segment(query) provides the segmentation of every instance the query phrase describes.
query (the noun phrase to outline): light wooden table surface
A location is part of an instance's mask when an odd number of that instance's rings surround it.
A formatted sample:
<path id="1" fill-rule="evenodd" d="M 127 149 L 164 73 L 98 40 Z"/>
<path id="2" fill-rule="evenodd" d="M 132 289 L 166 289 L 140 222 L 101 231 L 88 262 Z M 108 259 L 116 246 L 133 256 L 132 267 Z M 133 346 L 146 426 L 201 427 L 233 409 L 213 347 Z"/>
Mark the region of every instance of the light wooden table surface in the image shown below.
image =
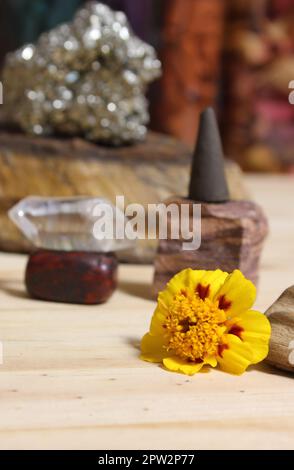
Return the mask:
<path id="1" fill-rule="evenodd" d="M 4 362 L 0 369 L 0 448 L 23 448 L 160 449 L 219 449 L 248 448 L 267 449 L 294 448 L 294 376 L 284 374 L 265 365 L 254 368 L 239 378 L 215 370 L 191 377 L 170 373 L 155 365 L 138 360 L 138 342 L 148 327 L 155 303 L 149 300 L 149 288 L 152 277 L 152 267 L 122 266 L 120 272 L 120 288 L 105 306 L 84 307 L 32 301 L 26 296 L 22 280 L 26 256 L 0 254 L 0 337 L 4 350 Z M 250 191 L 263 206 L 270 219 L 271 233 L 264 252 L 259 294 L 256 307 L 265 310 L 285 288 L 294 283 L 294 177 L 263 177 L 251 176 L 247 181 Z"/>

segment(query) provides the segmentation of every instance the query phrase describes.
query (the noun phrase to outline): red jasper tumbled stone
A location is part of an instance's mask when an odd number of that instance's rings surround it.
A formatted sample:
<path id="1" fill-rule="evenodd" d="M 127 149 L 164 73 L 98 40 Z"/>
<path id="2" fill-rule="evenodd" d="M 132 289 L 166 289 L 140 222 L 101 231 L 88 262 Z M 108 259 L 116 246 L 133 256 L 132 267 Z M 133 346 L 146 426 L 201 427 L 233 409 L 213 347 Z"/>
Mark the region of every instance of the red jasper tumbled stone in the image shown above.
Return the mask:
<path id="1" fill-rule="evenodd" d="M 25 279 L 26 287 L 29 294 L 34 298 L 50 301 L 83 304 L 98 304 L 107 301 L 114 291 L 117 286 L 117 271 L 118 263 L 115 254 L 111 253 L 101 253 L 74 251 L 68 252 L 64 251 L 42 250 L 38 250 L 30 255 L 26 268 Z"/>

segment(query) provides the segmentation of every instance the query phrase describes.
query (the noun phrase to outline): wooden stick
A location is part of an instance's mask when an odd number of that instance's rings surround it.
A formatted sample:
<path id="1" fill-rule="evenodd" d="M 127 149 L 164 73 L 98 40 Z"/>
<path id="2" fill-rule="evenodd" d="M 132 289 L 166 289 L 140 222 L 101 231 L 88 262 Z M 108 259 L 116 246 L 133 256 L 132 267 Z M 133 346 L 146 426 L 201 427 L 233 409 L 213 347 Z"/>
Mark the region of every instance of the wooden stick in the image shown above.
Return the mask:
<path id="1" fill-rule="evenodd" d="M 267 362 L 276 367 L 285 370 L 290 371 L 294 373 L 294 286 L 287 288 L 283 293 L 271 307 L 267 310 L 266 314 L 271 322 L 272 332 L 270 343 L 270 350 L 267 358 Z"/>

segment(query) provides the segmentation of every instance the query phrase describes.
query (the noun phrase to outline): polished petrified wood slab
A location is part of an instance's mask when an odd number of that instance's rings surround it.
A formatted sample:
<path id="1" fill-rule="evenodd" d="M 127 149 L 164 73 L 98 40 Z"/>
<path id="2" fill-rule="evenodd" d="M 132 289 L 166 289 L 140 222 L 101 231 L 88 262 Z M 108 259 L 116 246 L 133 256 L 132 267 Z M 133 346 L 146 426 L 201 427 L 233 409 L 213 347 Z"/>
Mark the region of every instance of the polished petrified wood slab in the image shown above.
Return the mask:
<path id="1" fill-rule="evenodd" d="M 2 131 L 0 135 L 0 250 L 27 252 L 31 247 L 7 218 L 7 210 L 22 198 L 29 195 L 52 196 L 74 196 L 81 195 L 106 197 L 115 202 L 116 195 L 124 195 L 126 204 L 133 202 L 144 204 L 159 202 L 175 194 L 187 195 L 191 160 L 191 149 L 177 140 L 163 135 L 150 132 L 145 142 L 134 145 L 114 148 L 96 145 L 79 138 L 68 139 L 60 138 L 36 138 L 17 133 Z M 240 171 L 236 165 L 228 162 L 226 168 L 231 195 L 235 199 L 243 199 L 245 192 Z M 136 251 L 124 255 L 126 261 L 147 262 L 152 260 L 156 247 L 156 241 L 139 241 Z"/>

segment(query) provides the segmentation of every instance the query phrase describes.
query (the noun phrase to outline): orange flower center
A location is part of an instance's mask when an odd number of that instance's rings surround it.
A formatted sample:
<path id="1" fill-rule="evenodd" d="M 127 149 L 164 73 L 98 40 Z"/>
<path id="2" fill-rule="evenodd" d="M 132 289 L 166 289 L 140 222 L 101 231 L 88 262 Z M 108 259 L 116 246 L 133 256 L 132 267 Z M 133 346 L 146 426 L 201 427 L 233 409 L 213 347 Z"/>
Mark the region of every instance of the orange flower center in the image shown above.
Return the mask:
<path id="1" fill-rule="evenodd" d="M 220 309 L 218 300 L 214 302 L 207 297 L 202 299 L 198 293 L 189 294 L 185 292 L 181 292 L 175 296 L 170 308 L 164 325 L 168 341 L 167 350 L 172 352 L 179 357 L 185 360 L 196 362 L 200 362 L 209 357 L 213 357 L 217 355 L 221 339 L 226 329 L 224 323 L 227 319 L 224 310 Z"/>

